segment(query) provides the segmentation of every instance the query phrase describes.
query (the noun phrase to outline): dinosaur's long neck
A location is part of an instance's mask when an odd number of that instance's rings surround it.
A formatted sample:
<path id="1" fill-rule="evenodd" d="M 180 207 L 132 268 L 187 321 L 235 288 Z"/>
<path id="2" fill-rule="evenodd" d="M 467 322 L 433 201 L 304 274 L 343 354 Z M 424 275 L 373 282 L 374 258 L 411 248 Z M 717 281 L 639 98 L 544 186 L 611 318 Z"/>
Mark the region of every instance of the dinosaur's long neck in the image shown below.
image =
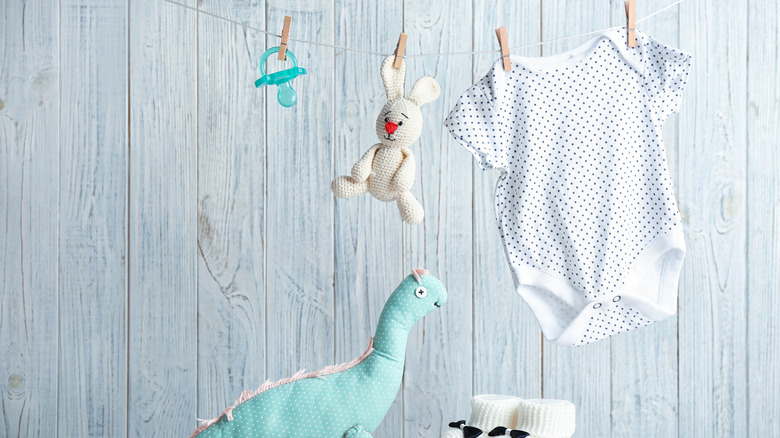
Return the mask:
<path id="1" fill-rule="evenodd" d="M 374 344 L 374 350 L 379 352 L 391 359 L 400 362 L 403 366 L 408 336 L 411 328 L 403 322 L 398 320 L 390 315 L 394 312 L 388 310 L 386 306 L 380 317 L 375 335 Z"/>

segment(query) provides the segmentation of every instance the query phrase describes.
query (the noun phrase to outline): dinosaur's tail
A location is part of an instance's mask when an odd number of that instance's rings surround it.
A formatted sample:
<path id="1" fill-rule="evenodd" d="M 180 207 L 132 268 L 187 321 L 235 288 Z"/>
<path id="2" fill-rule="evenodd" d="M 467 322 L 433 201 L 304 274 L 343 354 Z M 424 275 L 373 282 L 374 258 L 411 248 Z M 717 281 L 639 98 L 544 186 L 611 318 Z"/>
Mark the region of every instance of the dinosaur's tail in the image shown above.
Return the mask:
<path id="1" fill-rule="evenodd" d="M 256 390 L 247 390 L 243 391 L 239 398 L 235 401 L 233 405 L 225 409 L 219 416 L 209 420 L 199 420 L 204 423 L 194 431 L 190 438 L 193 438 L 208 429 L 210 431 L 215 430 L 214 434 L 201 435 L 201 438 L 221 437 L 221 432 L 218 427 L 210 427 L 224 417 L 229 421 L 233 420 L 232 412 L 237 406 L 266 391 L 295 381 L 310 378 L 316 378 L 344 371 L 357 365 L 367 358 L 373 350 L 373 337 L 372 337 L 365 352 L 357 358 L 344 364 L 327 366 L 315 372 L 307 373 L 303 370 L 299 371 L 291 377 L 274 382 L 268 380 L 264 383 Z"/>

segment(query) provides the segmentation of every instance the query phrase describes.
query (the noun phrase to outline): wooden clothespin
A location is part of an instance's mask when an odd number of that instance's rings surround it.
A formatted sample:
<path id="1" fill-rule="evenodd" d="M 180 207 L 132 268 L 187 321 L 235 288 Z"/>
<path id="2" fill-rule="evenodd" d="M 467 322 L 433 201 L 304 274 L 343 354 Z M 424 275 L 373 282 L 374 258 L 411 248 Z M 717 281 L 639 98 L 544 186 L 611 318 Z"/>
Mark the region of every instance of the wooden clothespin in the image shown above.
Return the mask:
<path id="1" fill-rule="evenodd" d="M 407 39 L 407 34 L 401 33 L 399 37 L 395 52 L 394 51 L 395 59 L 394 57 L 393 67 L 400 70 L 404 56 L 406 43 Z"/>
<path id="2" fill-rule="evenodd" d="M 288 46 L 288 41 L 291 22 L 291 16 L 285 16 L 284 20 L 284 24 L 281 38 L 281 42 L 279 46 L 279 50 L 277 60 L 286 60 L 286 53 Z"/>
<path id="3" fill-rule="evenodd" d="M 503 67 L 505 71 L 511 71 L 511 64 L 509 48 L 507 34 L 505 25 L 495 30 L 496 34 L 500 47 L 501 55 L 503 63 Z"/>
<path id="4" fill-rule="evenodd" d="M 628 47 L 636 47 L 636 9 L 635 0 L 629 0 L 624 2 L 627 19 L 627 43 Z"/>

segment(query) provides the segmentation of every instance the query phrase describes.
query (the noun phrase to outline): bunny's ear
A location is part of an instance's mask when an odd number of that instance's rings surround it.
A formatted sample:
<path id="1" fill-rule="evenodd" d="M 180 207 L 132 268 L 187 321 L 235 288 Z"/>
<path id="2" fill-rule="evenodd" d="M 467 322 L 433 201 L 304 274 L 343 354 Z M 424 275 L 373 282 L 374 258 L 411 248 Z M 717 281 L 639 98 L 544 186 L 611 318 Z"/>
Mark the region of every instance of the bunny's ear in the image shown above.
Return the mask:
<path id="1" fill-rule="evenodd" d="M 441 89 L 438 83 L 431 77 L 426 76 L 417 80 L 407 98 L 409 100 L 419 106 L 426 104 L 435 100 L 439 97 Z"/>
<path id="2" fill-rule="evenodd" d="M 383 61 L 381 68 L 381 73 L 388 100 L 391 101 L 403 96 L 405 72 L 406 66 L 404 61 L 402 60 L 400 69 L 393 68 L 394 56 L 389 56 Z"/>

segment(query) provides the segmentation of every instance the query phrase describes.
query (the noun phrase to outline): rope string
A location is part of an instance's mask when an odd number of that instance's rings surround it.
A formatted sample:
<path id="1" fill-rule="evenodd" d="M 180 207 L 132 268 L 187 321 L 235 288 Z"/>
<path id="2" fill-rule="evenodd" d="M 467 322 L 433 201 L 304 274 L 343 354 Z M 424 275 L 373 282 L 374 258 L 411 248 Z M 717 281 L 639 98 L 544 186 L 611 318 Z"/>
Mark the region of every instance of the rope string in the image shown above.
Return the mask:
<path id="1" fill-rule="evenodd" d="M 225 17 L 194 7 L 171 0 L 164 0 L 165 2 L 225 21 L 255 31 L 271 36 L 281 38 L 282 35 L 255 27 L 242 22 Z M 385 56 L 392 54 L 358 49 L 349 47 L 289 37 L 288 40 L 308 44 L 370 55 Z M 538 46 L 545 44 L 597 34 L 603 32 L 620 28 L 624 26 L 614 26 L 609 28 L 533 43 L 509 48 L 511 51 Z M 438 53 L 405 55 L 405 58 L 450 56 L 463 55 L 484 54 L 500 52 L 499 49 L 486 50 Z M 684 2 L 686 0 L 678 0 L 673 3 L 646 16 L 635 21 L 638 24 L 652 17 L 668 10 Z"/>

